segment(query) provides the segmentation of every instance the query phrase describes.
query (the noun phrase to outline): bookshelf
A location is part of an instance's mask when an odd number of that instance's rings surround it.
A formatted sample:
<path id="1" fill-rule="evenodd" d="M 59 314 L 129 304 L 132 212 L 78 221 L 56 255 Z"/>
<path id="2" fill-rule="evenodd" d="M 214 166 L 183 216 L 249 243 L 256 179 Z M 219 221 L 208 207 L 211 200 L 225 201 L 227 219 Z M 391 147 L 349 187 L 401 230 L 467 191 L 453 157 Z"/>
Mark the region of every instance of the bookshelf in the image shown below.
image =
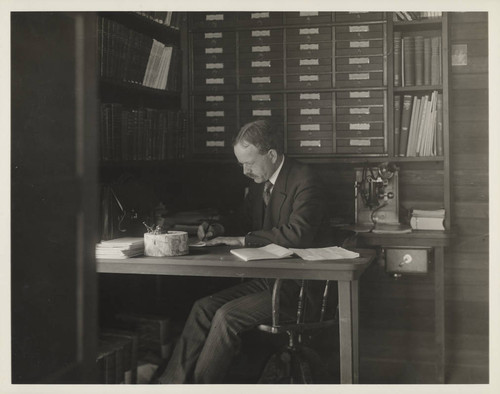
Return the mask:
<path id="1" fill-rule="evenodd" d="M 102 168 L 109 168 L 109 163 L 139 163 L 145 161 L 172 161 L 182 156 L 182 134 L 184 127 L 184 119 L 180 110 L 182 63 L 180 45 L 180 28 L 183 17 L 181 13 L 154 12 L 103 12 L 98 14 L 98 45 L 100 78 L 99 83 L 100 108 L 101 164 Z"/>

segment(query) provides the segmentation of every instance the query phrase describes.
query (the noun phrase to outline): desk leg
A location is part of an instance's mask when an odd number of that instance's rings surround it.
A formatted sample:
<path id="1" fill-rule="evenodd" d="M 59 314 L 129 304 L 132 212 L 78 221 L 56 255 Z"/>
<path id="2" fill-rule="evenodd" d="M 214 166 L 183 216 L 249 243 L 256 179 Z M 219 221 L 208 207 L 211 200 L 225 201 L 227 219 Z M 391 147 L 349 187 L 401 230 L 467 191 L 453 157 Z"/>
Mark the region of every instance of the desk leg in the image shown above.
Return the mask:
<path id="1" fill-rule="evenodd" d="M 445 379 L 445 310 L 444 287 L 444 247 L 434 247 L 434 265 L 435 273 L 434 277 L 435 297 L 435 332 L 436 358 L 436 378 L 438 383 L 444 383 Z"/>
<path id="2" fill-rule="evenodd" d="M 342 384 L 358 383 L 359 379 L 359 356 L 358 333 L 359 329 L 358 322 L 358 280 L 351 281 L 338 281 L 339 305 L 339 320 L 340 342 L 340 379 Z"/>

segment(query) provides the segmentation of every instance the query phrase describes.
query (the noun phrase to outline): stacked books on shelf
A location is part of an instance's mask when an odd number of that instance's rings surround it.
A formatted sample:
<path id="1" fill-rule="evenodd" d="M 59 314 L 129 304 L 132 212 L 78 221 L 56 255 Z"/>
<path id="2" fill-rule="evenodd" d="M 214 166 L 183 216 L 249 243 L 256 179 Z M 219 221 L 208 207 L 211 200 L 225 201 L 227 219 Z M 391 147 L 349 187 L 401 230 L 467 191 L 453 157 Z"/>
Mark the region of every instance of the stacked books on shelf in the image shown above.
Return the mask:
<path id="1" fill-rule="evenodd" d="M 431 37 L 420 35 L 413 36 L 409 35 L 405 35 L 400 31 L 395 31 L 393 37 L 394 69 L 394 87 L 400 87 L 430 85 L 438 85 L 442 83 L 442 59 L 441 36 L 435 36 Z"/>
<path id="2" fill-rule="evenodd" d="M 412 21 L 426 19 L 436 19 L 442 17 L 442 12 L 438 11 L 428 11 L 416 12 L 402 11 L 398 11 L 393 13 L 393 21 Z"/>
<path id="3" fill-rule="evenodd" d="M 394 97 L 394 126 L 395 156 L 401 156 L 413 157 L 420 156 L 443 156 L 443 101 L 442 94 L 434 90 L 431 95 L 423 95 L 419 96 L 410 94 L 400 95 L 396 94 Z"/>
<path id="4" fill-rule="evenodd" d="M 130 29 L 114 20 L 101 16 L 98 21 L 98 51 L 100 58 L 100 76 L 106 79 L 129 83 L 169 91 L 179 91 L 181 82 L 180 77 L 180 59 L 178 47 L 164 45 L 150 37 Z"/>
<path id="5" fill-rule="evenodd" d="M 445 213 L 445 209 L 429 210 L 413 209 L 411 215 L 410 221 L 410 225 L 412 229 L 419 230 L 445 230 L 444 223 Z"/>
<path id="6" fill-rule="evenodd" d="M 175 29 L 179 29 L 181 20 L 181 13 L 175 12 L 166 12 L 152 11 L 148 12 L 142 11 L 136 11 L 136 13 L 142 16 L 152 20 L 160 24 L 168 26 Z"/>
<path id="7" fill-rule="evenodd" d="M 123 237 L 99 242 L 96 246 L 96 258 L 101 259 L 124 259 L 144 254 L 144 237 Z"/>
<path id="8" fill-rule="evenodd" d="M 182 111 L 151 109 L 153 108 L 124 108 L 122 104 L 116 103 L 101 103 L 101 118 L 101 139 L 100 143 L 101 151 L 101 160 L 106 161 L 129 160 L 168 160 L 183 157 L 181 152 L 184 126 Z"/>

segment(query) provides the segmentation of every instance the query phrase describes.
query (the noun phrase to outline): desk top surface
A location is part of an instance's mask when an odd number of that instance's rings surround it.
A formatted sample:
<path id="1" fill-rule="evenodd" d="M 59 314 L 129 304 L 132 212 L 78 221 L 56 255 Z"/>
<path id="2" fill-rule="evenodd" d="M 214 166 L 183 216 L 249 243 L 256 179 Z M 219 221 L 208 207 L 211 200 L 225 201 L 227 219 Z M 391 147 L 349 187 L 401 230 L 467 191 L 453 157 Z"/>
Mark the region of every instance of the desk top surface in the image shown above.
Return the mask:
<path id="1" fill-rule="evenodd" d="M 233 255 L 229 251 L 232 247 L 224 246 L 211 247 L 198 249 L 190 248 L 190 253 L 184 256 L 166 257 L 136 257 L 128 259 L 97 259 L 97 272 L 102 273 L 171 275 L 206 276 L 276 278 L 295 279 L 349 280 L 358 279 L 375 257 L 375 251 L 368 249 L 359 249 L 360 257 L 355 259 L 308 261 L 295 257 L 272 260 L 258 260 L 246 262 Z"/>

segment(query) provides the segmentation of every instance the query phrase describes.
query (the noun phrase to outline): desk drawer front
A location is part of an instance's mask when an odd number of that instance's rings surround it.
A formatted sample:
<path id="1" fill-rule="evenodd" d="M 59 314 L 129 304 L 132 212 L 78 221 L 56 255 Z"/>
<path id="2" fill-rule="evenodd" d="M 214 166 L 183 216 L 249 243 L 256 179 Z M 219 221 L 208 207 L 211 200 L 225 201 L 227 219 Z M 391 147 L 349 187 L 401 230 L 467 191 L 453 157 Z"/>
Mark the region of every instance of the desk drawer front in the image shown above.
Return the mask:
<path id="1" fill-rule="evenodd" d="M 428 273 L 428 263 L 429 259 L 428 257 L 430 249 L 428 248 L 385 248 L 386 271 L 390 273 Z"/>

